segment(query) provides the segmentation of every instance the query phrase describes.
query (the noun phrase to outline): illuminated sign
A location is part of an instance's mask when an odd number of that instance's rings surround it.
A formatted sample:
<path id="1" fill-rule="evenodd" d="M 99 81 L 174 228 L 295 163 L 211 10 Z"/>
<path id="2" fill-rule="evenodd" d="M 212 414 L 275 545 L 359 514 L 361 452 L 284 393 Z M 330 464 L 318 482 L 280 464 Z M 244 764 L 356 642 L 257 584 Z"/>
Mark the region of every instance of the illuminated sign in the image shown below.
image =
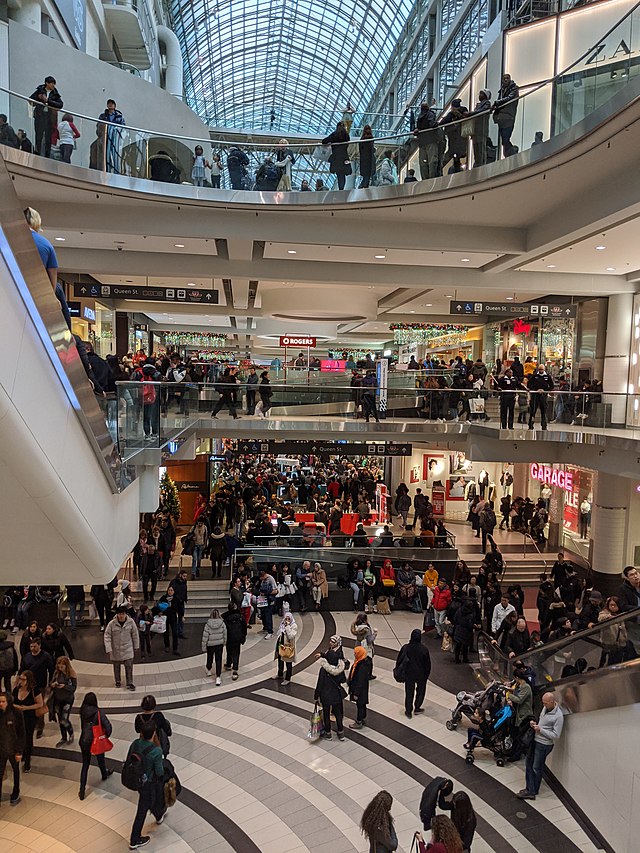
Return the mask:
<path id="1" fill-rule="evenodd" d="M 88 307 L 84 307 L 83 312 L 83 317 L 87 320 L 91 322 L 96 322 L 96 314 L 94 309 Z"/>
<path id="2" fill-rule="evenodd" d="M 514 334 L 520 334 L 529 335 L 531 328 L 531 324 L 519 319 L 514 320 Z"/>
<path id="3" fill-rule="evenodd" d="M 532 478 L 564 489 L 570 493 L 573 489 L 573 473 L 570 471 L 565 471 L 536 463 L 532 463 L 530 467 L 530 474 Z"/>
<path id="4" fill-rule="evenodd" d="M 300 336 L 280 336 L 280 347 L 305 347 L 316 348 L 316 337 Z"/>

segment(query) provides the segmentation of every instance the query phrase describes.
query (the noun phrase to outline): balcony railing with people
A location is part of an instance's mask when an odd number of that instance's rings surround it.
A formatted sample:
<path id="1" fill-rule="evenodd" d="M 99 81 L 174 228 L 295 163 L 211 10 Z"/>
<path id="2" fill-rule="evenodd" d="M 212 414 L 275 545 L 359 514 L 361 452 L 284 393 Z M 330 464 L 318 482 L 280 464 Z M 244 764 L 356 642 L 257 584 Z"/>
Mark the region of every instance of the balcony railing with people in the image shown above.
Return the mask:
<path id="1" fill-rule="evenodd" d="M 612 89 L 609 65 L 602 71 L 608 85 L 596 86 L 592 75 L 598 72 L 598 62 L 583 63 L 604 38 L 614 37 L 617 30 L 629 40 L 638 24 L 634 16 L 640 6 L 638 2 L 587 50 L 555 76 L 522 92 L 508 84 L 495 99 L 484 89 L 468 111 L 454 107 L 438 117 L 436 106 L 426 105 L 416 120 L 416 130 L 393 133 L 366 131 L 380 116 L 359 115 L 355 111 L 329 136 L 295 144 L 280 139 L 274 127 L 273 137 L 257 141 L 253 135 L 243 135 L 242 142 L 185 136 L 101 120 L 86 114 L 86 105 L 74 104 L 59 110 L 49 109 L 47 127 L 52 136 L 52 158 L 116 175 L 176 185 L 191 185 L 200 197 L 214 199 L 220 190 L 259 191 L 261 202 L 312 203 L 315 191 L 323 192 L 343 188 L 350 191 L 344 200 L 364 200 L 368 197 L 352 191 L 406 184 L 405 194 L 416 192 L 407 184 L 436 179 L 429 189 L 438 189 L 443 173 L 470 172 L 480 178 L 487 174 L 472 171 L 500 159 L 503 169 L 518 168 L 523 162 L 515 155 L 535 146 L 543 157 L 547 140 L 539 137 L 540 99 L 534 96 L 545 88 L 549 93 L 548 103 L 555 103 L 556 88 L 565 78 L 590 80 L 589 97 L 581 86 L 563 87 L 562 112 L 575 126 L 611 102 L 614 112 L 626 104 L 621 92 L 634 97 L 637 67 L 633 53 L 625 53 L 615 63 L 615 84 Z M 8 123 L 20 139 L 0 130 L 0 137 L 6 144 L 28 151 L 34 147 L 34 111 L 43 107 L 20 93 L 0 88 L 7 106 Z M 560 150 L 564 145 L 561 131 L 567 130 L 560 116 L 550 132 Z M 63 122 L 66 141 L 61 151 L 59 130 Z M 586 122 L 582 132 L 587 133 L 596 122 Z M 565 143 L 576 145 L 575 133 Z M 490 135 L 496 124 L 500 137 Z M 252 196 L 243 196 L 237 200 L 249 202 Z M 76 128 L 71 137 L 68 124 Z M 345 131 L 351 121 L 351 134 Z"/>

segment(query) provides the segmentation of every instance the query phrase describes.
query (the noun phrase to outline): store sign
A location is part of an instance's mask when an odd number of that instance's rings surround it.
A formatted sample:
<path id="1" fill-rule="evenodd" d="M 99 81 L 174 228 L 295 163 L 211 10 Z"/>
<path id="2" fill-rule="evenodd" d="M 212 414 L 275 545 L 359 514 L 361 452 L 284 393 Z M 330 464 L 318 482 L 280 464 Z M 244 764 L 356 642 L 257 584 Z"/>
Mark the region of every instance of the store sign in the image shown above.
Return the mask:
<path id="1" fill-rule="evenodd" d="M 437 518 L 444 518 L 445 512 L 445 489 L 433 487 L 431 500 L 433 508 L 433 515 Z"/>
<path id="2" fill-rule="evenodd" d="M 83 312 L 83 317 L 90 322 L 96 322 L 96 314 L 94 309 L 88 307 L 84 307 Z"/>
<path id="3" fill-rule="evenodd" d="M 207 489 L 207 484 L 203 481 L 176 481 L 176 486 L 179 492 L 189 492 L 200 493 L 198 492 L 206 493 Z"/>
<path id="4" fill-rule="evenodd" d="M 316 337 L 301 336 L 280 336 L 280 347 L 303 347 L 316 348 Z"/>
<path id="5" fill-rule="evenodd" d="M 86 47 L 86 0 L 54 0 L 56 6 L 72 39 L 78 49 L 84 52 Z"/>
<path id="6" fill-rule="evenodd" d="M 505 317 L 522 317 L 564 319 L 576 318 L 577 305 L 563 304 L 529 304 L 525 305 L 502 302 L 450 301 L 450 314 L 471 316 L 486 315 Z"/>
<path id="7" fill-rule="evenodd" d="M 81 303 L 78 301 L 68 301 L 67 304 L 71 318 L 75 317 L 79 318 L 81 315 Z"/>
<path id="8" fill-rule="evenodd" d="M 562 488 L 568 492 L 572 492 L 573 488 L 573 471 L 565 471 L 536 463 L 532 463 L 530 467 L 530 474 L 531 478 Z"/>
<path id="9" fill-rule="evenodd" d="M 74 297 L 113 299 L 125 299 L 155 301 L 164 301 L 180 303 L 195 303 L 217 305 L 219 300 L 219 291 L 196 288 L 170 288 L 127 285 L 74 284 Z"/>
<path id="10" fill-rule="evenodd" d="M 525 322 L 519 318 L 514 321 L 514 329 L 513 327 L 514 334 L 522 334 L 528 336 L 531 331 L 532 327 L 530 323 Z"/>
<path id="11" fill-rule="evenodd" d="M 591 6 L 559 17 L 558 50 L 558 71 L 569 66 L 569 74 L 574 75 L 582 71 L 628 65 L 630 59 L 640 53 L 640 41 L 638 37 L 637 18 L 632 14 L 621 20 L 626 11 L 630 10 L 634 4 L 634 0 L 615 0 L 598 7 Z M 606 34 L 594 43 L 593 33 Z M 577 57 L 583 57 L 577 62 Z"/>

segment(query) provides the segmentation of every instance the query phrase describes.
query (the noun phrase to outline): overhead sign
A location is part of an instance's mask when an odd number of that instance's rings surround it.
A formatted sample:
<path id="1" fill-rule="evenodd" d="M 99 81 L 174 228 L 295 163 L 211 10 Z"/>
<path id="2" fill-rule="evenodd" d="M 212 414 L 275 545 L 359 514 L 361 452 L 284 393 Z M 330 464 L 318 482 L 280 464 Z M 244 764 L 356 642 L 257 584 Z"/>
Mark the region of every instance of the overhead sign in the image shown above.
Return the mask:
<path id="1" fill-rule="evenodd" d="M 74 284 L 74 297 L 113 299 L 129 299 L 151 301 L 163 301 L 183 303 L 195 303 L 217 305 L 219 300 L 218 291 L 198 288 L 171 288 L 127 285 Z"/>
<path id="2" fill-rule="evenodd" d="M 530 474 L 532 478 L 551 485 L 559 487 L 570 493 L 573 489 L 573 472 L 568 470 L 566 471 L 536 463 L 532 463 L 530 467 Z"/>
<path id="3" fill-rule="evenodd" d="M 567 319 L 576 317 L 577 306 L 568 304 L 512 304 L 505 302 L 458 301 L 450 301 L 450 313 L 459 316 L 477 316 L 482 315 L 503 316 L 507 317 L 511 316 L 550 319 Z"/>
<path id="4" fill-rule="evenodd" d="M 300 336 L 280 336 L 280 347 L 303 347 L 316 348 L 316 337 Z"/>
<path id="5" fill-rule="evenodd" d="M 78 301 L 68 301 L 67 306 L 71 317 L 81 317 L 81 303 Z"/>
<path id="6" fill-rule="evenodd" d="M 407 443 L 381 442 L 354 443 L 309 441 L 278 441 L 272 440 L 262 441 L 237 439 L 237 450 L 242 453 L 259 454 L 289 455 L 294 456 L 305 454 L 312 454 L 318 456 L 338 455 L 343 456 L 369 456 L 408 457 L 412 456 L 412 445 Z"/>

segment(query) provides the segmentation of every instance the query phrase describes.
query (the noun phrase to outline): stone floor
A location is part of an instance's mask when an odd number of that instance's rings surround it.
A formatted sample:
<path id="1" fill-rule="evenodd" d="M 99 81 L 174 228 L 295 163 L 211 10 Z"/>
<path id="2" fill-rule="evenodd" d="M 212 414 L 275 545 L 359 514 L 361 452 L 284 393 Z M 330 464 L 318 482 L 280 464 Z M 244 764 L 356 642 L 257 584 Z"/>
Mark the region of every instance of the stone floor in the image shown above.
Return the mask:
<path id="1" fill-rule="evenodd" d="M 480 820 L 472 851 L 571 853 L 599 850 L 587 827 L 545 784 L 536 802 L 520 802 L 513 794 L 523 786 L 523 763 L 498 768 L 490 754 L 479 751 L 473 767 L 464 762 L 464 729 L 449 733 L 445 727 L 456 690 L 475 686 L 470 668 L 454 665 L 450 655 L 441 652 L 436 642 L 428 641 L 433 663 L 424 716 L 408 720 L 403 713 L 403 689 L 391 677 L 397 651 L 422 618 L 410 613 L 371 617 L 379 636 L 367 727 L 347 734 L 347 741 L 310 743 L 306 737 L 318 667 L 316 651 L 326 648 L 331 634 L 342 634 L 349 658 L 351 613 L 299 616 L 298 658 L 291 686 L 283 687 L 274 679 L 273 644 L 254 628 L 242 650 L 240 679 L 234 683 L 225 672 L 221 688 L 204 675 L 204 658 L 190 642 L 184 656 L 135 665 L 136 693 L 114 688 L 109 664 L 76 660 L 79 699 L 88 688 L 94 690 L 112 723 L 114 747 L 107 760 L 118 771 L 133 735 L 133 716 L 143 694 L 152 691 L 172 724 L 171 756 L 183 786 L 182 796 L 161 827 L 146 823 L 153 840 L 148 849 L 171 853 L 207 851 L 344 853 L 369 849 L 357 826 L 364 806 L 379 789 L 387 788 L 394 797 L 393 811 L 402 851 L 409 852 L 414 831 L 420 828 L 418 806 L 423 787 L 434 776 L 444 774 L 454 779 L 456 789 L 468 791 Z M 135 796 L 122 786 L 117 772 L 103 784 L 95 767 L 90 770 L 87 799 L 78 800 L 79 752 L 76 745 L 55 750 L 58 734 L 54 723 L 47 723 L 44 737 L 37 742 L 31 773 L 23 778 L 21 804 L 9 808 L 7 783 L 0 813 L 0 851 L 44 853 L 109 853 L 126 849 L 135 809 Z M 354 707 L 346 701 L 346 715 L 353 719 Z"/>

